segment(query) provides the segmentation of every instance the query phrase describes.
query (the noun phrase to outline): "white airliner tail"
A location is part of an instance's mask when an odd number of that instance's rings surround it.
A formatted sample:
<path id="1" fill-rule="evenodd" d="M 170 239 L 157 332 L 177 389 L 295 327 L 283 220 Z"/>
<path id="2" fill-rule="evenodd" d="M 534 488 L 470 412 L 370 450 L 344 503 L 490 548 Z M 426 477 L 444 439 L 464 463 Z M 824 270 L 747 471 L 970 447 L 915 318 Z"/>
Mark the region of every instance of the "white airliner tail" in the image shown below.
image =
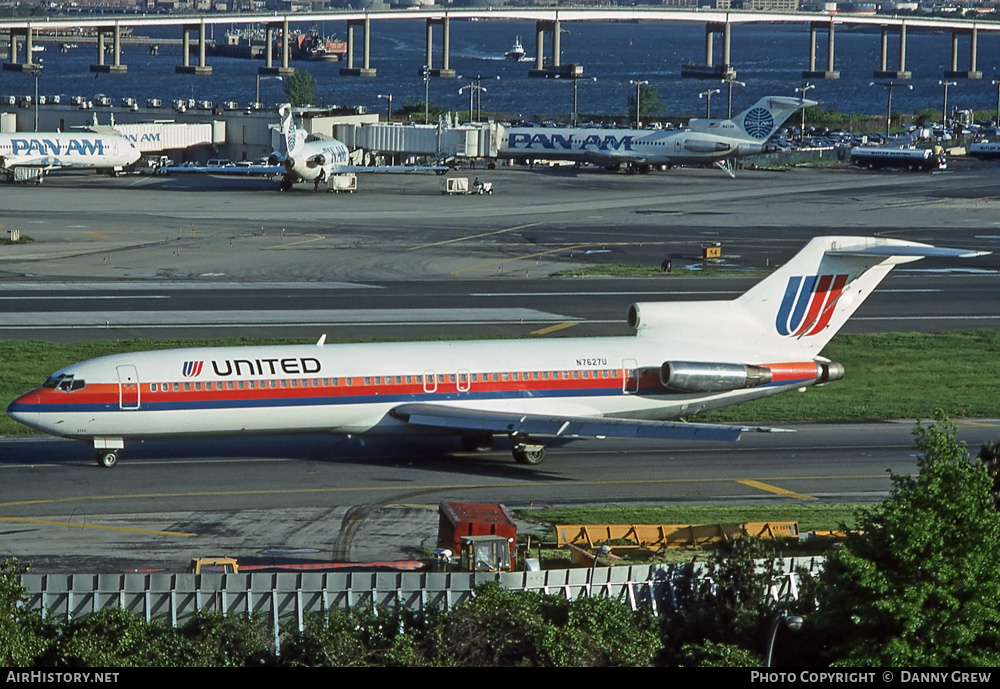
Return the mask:
<path id="1" fill-rule="evenodd" d="M 790 116 L 802 108 L 818 105 L 816 101 L 777 96 L 764 96 L 752 106 L 728 120 L 693 119 L 690 123 L 691 130 L 696 132 L 713 133 L 742 139 L 748 142 L 762 144 L 777 131 Z"/>
<path id="2" fill-rule="evenodd" d="M 634 304 L 629 313 L 629 320 L 641 335 L 681 337 L 687 341 L 700 343 L 707 361 L 796 361 L 815 358 L 894 266 L 928 257 L 964 258 L 982 255 L 982 252 L 942 248 L 910 241 L 869 237 L 828 236 L 814 238 L 787 263 L 738 298 L 728 301 Z"/>
<path id="3" fill-rule="evenodd" d="M 279 107 L 279 119 L 281 135 L 281 140 L 284 147 L 284 154 L 290 155 L 305 142 L 306 137 L 306 133 L 297 129 L 292 114 L 292 106 L 286 102 Z"/>

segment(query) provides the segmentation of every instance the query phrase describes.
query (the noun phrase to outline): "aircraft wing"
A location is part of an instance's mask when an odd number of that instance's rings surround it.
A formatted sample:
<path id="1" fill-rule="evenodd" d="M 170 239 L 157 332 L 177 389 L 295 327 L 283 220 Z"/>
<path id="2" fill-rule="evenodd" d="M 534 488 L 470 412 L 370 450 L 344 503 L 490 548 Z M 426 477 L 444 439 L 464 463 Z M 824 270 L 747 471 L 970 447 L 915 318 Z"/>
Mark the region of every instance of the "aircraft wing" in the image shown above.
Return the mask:
<path id="1" fill-rule="evenodd" d="M 159 174 L 208 174 L 241 176 L 264 175 L 280 175 L 285 173 L 285 167 L 281 165 L 252 165 L 250 166 L 229 166 L 223 167 L 211 166 L 172 166 L 159 168 Z"/>
<path id="2" fill-rule="evenodd" d="M 646 156 L 642 156 L 637 154 L 628 154 L 613 152 L 590 152 L 585 154 L 583 160 L 590 163 L 598 165 L 614 165 L 631 163 L 632 164 L 645 164 L 647 160 Z"/>
<path id="3" fill-rule="evenodd" d="M 407 166 L 401 165 L 377 166 L 342 165 L 336 167 L 335 173 L 372 173 L 395 174 L 422 172 L 434 172 L 440 174 L 448 172 L 450 168 L 446 166 L 434 165 L 421 165 Z"/>
<path id="4" fill-rule="evenodd" d="M 472 409 L 459 406 L 428 404 L 403 404 L 391 411 L 393 416 L 410 424 L 460 430 L 476 430 L 497 433 L 516 433 L 524 435 L 566 437 L 622 437 L 722 441 L 738 441 L 743 430 L 763 430 L 738 426 L 600 417 L 552 416 L 541 414 L 528 414 Z"/>

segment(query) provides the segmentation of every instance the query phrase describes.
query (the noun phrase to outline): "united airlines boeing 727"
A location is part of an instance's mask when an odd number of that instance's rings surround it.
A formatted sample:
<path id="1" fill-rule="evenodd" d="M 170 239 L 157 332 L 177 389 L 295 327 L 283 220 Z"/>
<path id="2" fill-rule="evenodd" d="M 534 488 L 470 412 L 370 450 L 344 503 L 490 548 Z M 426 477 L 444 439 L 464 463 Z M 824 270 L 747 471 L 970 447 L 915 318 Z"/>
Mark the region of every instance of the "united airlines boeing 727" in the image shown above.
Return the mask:
<path id="1" fill-rule="evenodd" d="M 814 238 L 786 264 L 734 301 L 638 302 L 627 309 L 633 336 L 541 340 L 443 341 L 325 345 L 323 337 L 314 345 L 197 348 L 118 354 L 71 365 L 55 372 L 43 385 L 15 399 L 6 410 L 11 418 L 46 433 L 89 441 L 96 447 L 98 464 L 113 467 L 126 440 L 157 437 L 324 432 L 343 434 L 451 434 L 461 436 L 466 449 L 490 447 L 496 434 L 510 436 L 516 461 L 535 465 L 544 459 L 543 437 L 624 437 L 738 440 L 742 427 L 678 422 L 678 418 L 843 378 L 844 368 L 820 355 L 826 344 L 894 266 L 927 257 L 967 257 L 981 254 L 894 239 L 831 236 Z"/>

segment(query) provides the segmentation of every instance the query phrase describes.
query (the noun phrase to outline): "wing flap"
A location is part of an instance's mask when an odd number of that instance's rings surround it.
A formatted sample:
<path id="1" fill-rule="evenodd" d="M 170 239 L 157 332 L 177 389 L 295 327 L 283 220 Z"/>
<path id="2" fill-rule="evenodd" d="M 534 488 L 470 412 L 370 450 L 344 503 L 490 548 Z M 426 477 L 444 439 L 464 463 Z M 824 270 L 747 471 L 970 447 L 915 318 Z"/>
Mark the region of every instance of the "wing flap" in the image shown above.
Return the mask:
<path id="1" fill-rule="evenodd" d="M 393 416 L 410 424 L 460 430 L 475 430 L 499 433 L 562 437 L 621 437 L 720 441 L 737 441 L 745 428 L 738 426 L 596 417 L 552 416 L 541 414 L 523 414 L 473 409 L 456 406 L 425 404 L 404 404 L 392 410 Z"/>

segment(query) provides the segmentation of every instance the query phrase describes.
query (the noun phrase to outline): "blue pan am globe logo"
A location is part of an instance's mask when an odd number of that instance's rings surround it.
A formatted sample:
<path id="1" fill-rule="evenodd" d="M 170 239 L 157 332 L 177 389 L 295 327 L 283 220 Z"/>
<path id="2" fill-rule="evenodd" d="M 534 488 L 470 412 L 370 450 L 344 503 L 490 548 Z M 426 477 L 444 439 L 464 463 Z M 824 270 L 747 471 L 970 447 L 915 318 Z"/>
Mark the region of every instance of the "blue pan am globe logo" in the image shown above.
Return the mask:
<path id="1" fill-rule="evenodd" d="M 773 129 L 774 125 L 774 121 L 770 112 L 766 109 L 762 107 L 757 107 L 752 109 L 745 115 L 743 125 L 745 131 L 751 136 L 757 139 L 764 139 L 768 137 Z"/>

